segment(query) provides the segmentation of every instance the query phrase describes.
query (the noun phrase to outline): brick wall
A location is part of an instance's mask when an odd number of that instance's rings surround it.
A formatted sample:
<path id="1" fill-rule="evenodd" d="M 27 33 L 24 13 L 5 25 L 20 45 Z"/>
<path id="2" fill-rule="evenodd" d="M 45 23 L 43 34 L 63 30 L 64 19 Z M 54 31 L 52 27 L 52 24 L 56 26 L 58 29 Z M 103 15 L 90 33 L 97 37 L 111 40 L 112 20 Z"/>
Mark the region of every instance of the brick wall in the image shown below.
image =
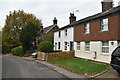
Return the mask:
<path id="1" fill-rule="evenodd" d="M 39 59 L 48 61 L 53 60 L 58 60 L 68 58 L 74 58 L 74 51 L 69 51 L 68 52 L 64 52 L 50 53 L 46 53 L 40 52 L 36 53 L 38 54 L 37 58 Z"/>
<path id="2" fill-rule="evenodd" d="M 61 52 L 53 53 L 49 53 L 47 56 L 47 61 L 53 60 L 57 60 L 69 58 L 74 58 L 74 51 L 70 51 L 68 52 Z"/>
<path id="3" fill-rule="evenodd" d="M 118 20 L 118 40 L 120 40 L 120 15 L 119 13 Z"/>
<path id="4" fill-rule="evenodd" d="M 117 13 L 117 15 L 113 15 L 108 17 L 109 21 L 109 31 L 107 32 L 101 32 L 100 27 L 100 19 L 95 20 L 90 22 L 90 34 L 86 34 L 88 35 L 84 34 L 84 24 L 81 24 L 75 27 L 74 28 L 74 33 L 75 31 L 74 36 L 74 40 L 75 42 L 80 41 L 98 41 L 113 40 L 118 40 L 118 31 L 119 29 L 119 32 L 120 34 L 120 26 L 119 28 L 118 30 L 118 15 Z"/>

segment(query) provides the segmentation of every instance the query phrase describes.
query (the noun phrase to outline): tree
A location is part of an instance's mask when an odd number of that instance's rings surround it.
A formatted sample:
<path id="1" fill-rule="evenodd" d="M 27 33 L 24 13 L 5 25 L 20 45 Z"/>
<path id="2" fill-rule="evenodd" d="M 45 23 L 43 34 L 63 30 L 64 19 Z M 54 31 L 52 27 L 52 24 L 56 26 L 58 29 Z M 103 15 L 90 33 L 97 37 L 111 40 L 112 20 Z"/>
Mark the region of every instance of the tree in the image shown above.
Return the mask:
<path id="1" fill-rule="evenodd" d="M 51 41 L 49 42 L 54 43 L 54 33 L 50 33 L 48 34 L 44 34 L 44 36 L 43 40 L 46 41 Z"/>
<path id="2" fill-rule="evenodd" d="M 22 10 L 20 10 L 16 11 L 10 12 L 10 14 L 6 16 L 5 25 L 2 30 L 2 45 L 4 48 L 6 52 L 6 48 L 4 47 L 8 46 L 7 48 L 7 50 L 9 46 L 13 46 L 17 47 L 15 46 L 20 46 L 21 45 L 20 38 L 21 29 L 22 31 L 29 22 L 34 24 L 39 27 L 40 31 L 38 32 L 41 33 L 41 28 L 42 24 L 41 20 L 37 19 L 36 16 L 35 16 L 32 14 L 26 13 Z M 8 51 L 10 51 L 9 49 Z M 4 50 L 3 51 L 4 53 Z"/>
<path id="3" fill-rule="evenodd" d="M 53 47 L 54 47 L 52 43 L 48 41 L 44 41 L 40 43 L 38 47 L 38 51 L 43 52 L 49 53 L 53 51 Z"/>
<path id="4" fill-rule="evenodd" d="M 30 50 L 31 47 L 36 44 L 36 37 L 39 30 L 39 27 L 36 25 L 32 23 L 28 23 L 24 29 L 23 28 L 20 34 L 20 41 L 21 41 L 24 53 L 28 50 Z"/>
<path id="5" fill-rule="evenodd" d="M 33 14 L 26 13 L 22 10 L 20 10 L 18 11 L 10 12 L 10 14 L 6 16 L 5 27 L 4 25 L 3 32 L 3 45 L 7 45 L 16 46 L 22 45 L 21 44 L 19 37 L 20 34 L 22 29 L 26 26 L 29 22 L 34 24 L 38 26 L 39 28 L 42 24 L 41 20 L 37 19 Z"/>

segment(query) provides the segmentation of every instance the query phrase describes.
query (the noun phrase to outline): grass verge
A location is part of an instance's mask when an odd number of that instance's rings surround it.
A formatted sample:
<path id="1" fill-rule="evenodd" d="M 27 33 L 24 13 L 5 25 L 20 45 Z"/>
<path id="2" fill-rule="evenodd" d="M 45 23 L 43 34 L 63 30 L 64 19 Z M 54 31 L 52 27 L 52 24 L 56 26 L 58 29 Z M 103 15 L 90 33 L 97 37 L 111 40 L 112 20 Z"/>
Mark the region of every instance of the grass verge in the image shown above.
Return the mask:
<path id="1" fill-rule="evenodd" d="M 60 60 L 57 60 L 49 61 L 49 63 L 54 64 L 61 67 L 66 69 L 75 73 L 82 74 L 87 75 L 85 76 L 91 75 L 91 76 L 104 71 L 108 68 L 107 65 L 93 62 L 89 61 L 87 61 L 79 59 L 64 59 Z"/>

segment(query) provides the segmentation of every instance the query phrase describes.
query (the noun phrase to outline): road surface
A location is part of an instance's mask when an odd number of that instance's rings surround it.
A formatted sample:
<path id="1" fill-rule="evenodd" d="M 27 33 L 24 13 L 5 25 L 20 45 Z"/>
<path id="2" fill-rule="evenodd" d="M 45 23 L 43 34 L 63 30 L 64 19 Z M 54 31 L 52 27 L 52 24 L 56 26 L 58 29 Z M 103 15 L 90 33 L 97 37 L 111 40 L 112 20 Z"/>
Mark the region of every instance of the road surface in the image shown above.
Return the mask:
<path id="1" fill-rule="evenodd" d="M 55 71 L 52 70 L 46 66 L 40 63 L 39 63 L 32 61 L 26 60 L 22 58 L 12 57 L 4 56 L 2 59 L 2 69 L 3 67 L 2 74 L 3 72 L 2 77 L 5 78 L 59 78 L 61 80 L 71 80 L 67 78 L 66 77 L 60 74 Z"/>
<path id="2" fill-rule="evenodd" d="M 2 79 L 2 55 L 0 55 L 0 80 Z"/>

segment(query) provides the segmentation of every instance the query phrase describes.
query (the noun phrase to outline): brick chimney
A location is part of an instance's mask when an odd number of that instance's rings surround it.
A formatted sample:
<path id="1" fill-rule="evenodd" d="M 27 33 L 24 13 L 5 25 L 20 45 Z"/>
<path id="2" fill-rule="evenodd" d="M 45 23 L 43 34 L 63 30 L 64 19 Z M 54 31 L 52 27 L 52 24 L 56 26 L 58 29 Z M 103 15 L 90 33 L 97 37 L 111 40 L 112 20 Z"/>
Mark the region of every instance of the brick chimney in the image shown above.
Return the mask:
<path id="1" fill-rule="evenodd" d="M 113 0 L 104 0 L 100 3 L 102 3 L 102 12 L 104 12 L 112 8 L 113 8 Z"/>
<path id="2" fill-rule="evenodd" d="M 74 16 L 74 13 L 70 13 L 70 18 L 69 16 L 70 24 L 76 21 L 76 16 Z"/>
<path id="3" fill-rule="evenodd" d="M 55 16 L 54 18 L 53 23 L 53 25 L 57 24 L 57 20 Z"/>

